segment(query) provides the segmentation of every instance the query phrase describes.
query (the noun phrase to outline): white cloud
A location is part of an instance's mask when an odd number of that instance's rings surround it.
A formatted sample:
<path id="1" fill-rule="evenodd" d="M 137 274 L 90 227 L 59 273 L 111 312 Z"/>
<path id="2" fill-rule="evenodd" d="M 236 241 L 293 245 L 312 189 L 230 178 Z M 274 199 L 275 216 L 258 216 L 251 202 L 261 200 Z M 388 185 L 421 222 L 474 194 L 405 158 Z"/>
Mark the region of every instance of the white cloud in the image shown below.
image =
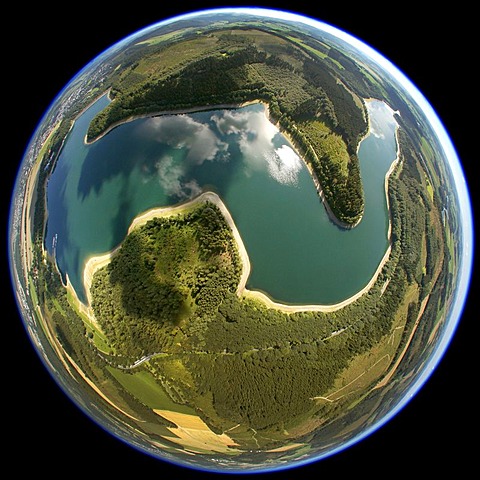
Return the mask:
<path id="1" fill-rule="evenodd" d="M 271 176 L 280 183 L 295 185 L 298 181 L 298 174 L 302 167 L 302 163 L 299 157 L 292 148 L 286 145 L 282 145 L 281 147 L 276 149 L 269 154 L 265 156 L 268 164 L 268 170 Z"/>
<path id="2" fill-rule="evenodd" d="M 370 133 L 378 138 L 383 139 L 387 136 L 391 135 L 391 130 L 396 126 L 396 122 L 393 116 L 395 112 L 383 102 L 374 100 L 372 101 L 367 101 L 366 104 L 369 115 L 370 125 Z"/>
<path id="3" fill-rule="evenodd" d="M 238 144 L 247 166 L 246 175 L 250 175 L 252 170 L 267 170 L 272 177 L 281 184 L 295 184 L 298 179 L 298 174 L 302 167 L 301 160 L 291 147 L 284 145 L 275 149 L 274 139 L 279 133 L 278 128 L 270 122 L 263 111 L 232 110 L 224 112 L 221 116 L 215 115 L 212 119 L 221 133 L 230 135 L 234 134 L 238 136 Z"/>
<path id="4" fill-rule="evenodd" d="M 156 164 L 158 179 L 166 195 L 175 196 L 181 200 L 195 197 L 201 193 L 201 188 L 195 180 L 191 180 L 183 183 L 182 178 L 184 174 L 184 168 L 180 165 L 174 162 L 173 156 L 163 156 Z"/>
<path id="5" fill-rule="evenodd" d="M 169 156 L 165 156 L 157 162 L 156 167 L 159 181 L 166 194 L 180 196 L 182 189 L 180 179 L 184 172 L 180 165 L 174 164 L 173 157 Z"/>
<path id="6" fill-rule="evenodd" d="M 201 192 L 199 185 L 194 181 L 185 181 L 184 177 L 188 177 L 189 168 L 201 164 L 206 161 L 221 160 L 229 155 L 227 143 L 222 141 L 221 137 L 229 136 L 236 141 L 243 157 L 246 175 L 250 176 L 256 171 L 264 171 L 281 184 L 296 184 L 302 165 L 301 159 L 290 146 L 277 141 L 278 128 L 269 121 L 263 110 L 241 109 L 243 110 L 226 110 L 213 114 L 211 118 L 219 132 L 206 123 L 199 122 L 187 115 L 168 115 L 152 118 L 143 125 L 144 133 L 173 148 L 187 150 L 183 162 L 175 161 L 172 156 L 165 156 L 158 161 L 156 167 L 160 183 L 167 194 L 176 196 L 182 199 L 191 197 Z"/>
<path id="7" fill-rule="evenodd" d="M 201 188 L 198 184 L 196 180 L 192 180 L 184 184 L 183 188 L 183 192 L 185 196 L 185 198 L 193 198 L 201 194 L 202 193 L 202 189 Z"/>
<path id="8" fill-rule="evenodd" d="M 145 122 L 142 127 L 147 135 L 152 136 L 159 142 L 164 143 L 174 148 L 179 149 L 186 148 L 188 151 L 185 160 L 189 165 L 200 165 L 206 160 L 210 161 L 216 159 L 225 159 L 228 154 L 227 149 L 228 145 L 220 140 L 208 125 L 196 121 L 191 117 L 187 115 L 166 115 L 152 118 Z"/>
<path id="9" fill-rule="evenodd" d="M 246 112 L 240 112 L 236 110 L 226 110 L 220 115 L 213 115 L 211 118 L 215 123 L 219 131 L 223 134 L 238 134 L 248 129 L 249 117 L 253 114 Z"/>

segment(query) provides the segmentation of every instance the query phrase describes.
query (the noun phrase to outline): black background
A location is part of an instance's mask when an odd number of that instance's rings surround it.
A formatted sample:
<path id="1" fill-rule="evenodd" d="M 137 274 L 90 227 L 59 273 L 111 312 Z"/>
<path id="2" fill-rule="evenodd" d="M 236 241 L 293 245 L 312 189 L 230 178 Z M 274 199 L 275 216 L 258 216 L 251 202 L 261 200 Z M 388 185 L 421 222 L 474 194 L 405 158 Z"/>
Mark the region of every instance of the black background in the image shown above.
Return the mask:
<path id="1" fill-rule="evenodd" d="M 192 4 L 178 1 L 166 6 L 164 2 L 98 3 L 68 5 L 68 10 L 46 4 L 27 7 L 19 2 L 4 17 L 5 27 L 12 26 L 11 34 L 3 30 L 2 67 L 3 147 L 0 152 L 2 211 L 6 228 L 13 182 L 25 149 L 36 126 L 56 95 L 81 68 L 108 47 L 141 28 L 174 15 L 208 7 L 254 5 L 245 2 L 223 3 L 203 1 Z M 85 417 L 59 389 L 41 364 L 28 339 L 18 314 L 9 280 L 6 247 L 2 256 L 2 345 L 4 349 L 2 385 L 2 427 L 8 448 L 3 457 L 4 467 L 14 466 L 24 473 L 43 472 L 55 478 L 73 473 L 98 478 L 106 476 L 110 479 L 149 475 L 177 475 L 183 478 L 220 478 L 224 476 L 184 469 L 154 459 L 123 444 Z M 474 49 L 473 14 L 457 2 L 450 3 L 449 9 L 419 9 L 420 2 L 345 2 L 328 0 L 307 6 L 300 2 L 259 2 L 255 5 L 293 11 L 327 22 L 356 36 L 383 54 L 405 73 L 422 92 L 441 118 L 459 154 L 470 188 L 473 204 L 479 204 L 474 171 L 478 155 L 473 148 L 478 122 L 478 76 L 473 72 L 478 58 Z M 472 289 L 479 285 L 474 277 L 473 286 L 457 331 L 445 356 L 424 387 L 398 415 L 379 430 L 358 444 L 332 457 L 297 469 L 260 475 L 265 479 L 300 479 L 327 476 L 361 478 L 443 473 L 448 467 L 454 467 L 459 478 L 474 464 L 473 446 L 466 437 L 477 432 L 478 398 L 474 393 L 478 377 L 475 325 L 477 320 Z M 21 461 L 15 459 L 14 452 L 22 454 Z"/>

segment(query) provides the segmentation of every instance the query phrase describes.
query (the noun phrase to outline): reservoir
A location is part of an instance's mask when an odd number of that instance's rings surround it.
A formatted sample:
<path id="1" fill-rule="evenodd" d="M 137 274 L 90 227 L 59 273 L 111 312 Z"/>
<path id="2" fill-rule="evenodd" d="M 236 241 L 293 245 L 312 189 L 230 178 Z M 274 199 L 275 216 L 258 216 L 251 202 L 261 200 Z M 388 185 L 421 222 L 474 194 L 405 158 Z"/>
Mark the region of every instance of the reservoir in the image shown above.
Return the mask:
<path id="1" fill-rule="evenodd" d="M 137 119 L 119 126 L 91 145 L 85 145 L 84 140 L 91 119 L 109 103 L 104 95 L 78 117 L 65 143 L 47 187 L 48 222 L 45 243 L 47 250 L 56 256 L 57 264 L 63 276 L 67 274 L 81 301 L 86 299 L 82 281 L 83 266 L 88 257 L 106 252 L 122 242 L 133 218 L 149 208 L 173 205 L 191 199 L 203 191 L 212 190 L 220 196 L 231 213 L 250 257 L 252 269 L 247 288 L 261 290 L 278 302 L 296 304 L 333 304 L 352 296 L 368 283 L 389 246 L 387 236 L 389 220 L 385 192 L 385 176 L 397 154 L 394 113 L 384 102 L 373 100 L 367 102 L 370 121 L 370 134 L 361 142 L 358 154 L 365 194 L 365 213 L 359 225 L 351 230 L 341 229 L 330 220 L 320 200 L 309 172 L 288 141 L 266 117 L 263 104 L 256 104 L 234 109 L 221 109 L 178 115 L 166 115 Z"/>

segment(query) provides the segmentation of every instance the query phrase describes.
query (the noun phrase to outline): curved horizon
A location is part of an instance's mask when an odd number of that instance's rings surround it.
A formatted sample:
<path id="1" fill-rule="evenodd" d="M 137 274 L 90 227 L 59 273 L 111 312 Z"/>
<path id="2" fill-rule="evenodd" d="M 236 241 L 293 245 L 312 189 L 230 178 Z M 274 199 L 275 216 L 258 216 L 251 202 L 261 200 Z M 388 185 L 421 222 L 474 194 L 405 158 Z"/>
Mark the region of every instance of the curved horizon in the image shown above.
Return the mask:
<path id="1" fill-rule="evenodd" d="M 15 182 L 9 217 L 9 259 L 11 279 L 16 291 L 16 301 L 23 318 L 23 322 L 26 326 L 25 311 L 18 288 L 23 289 L 15 275 L 21 273 L 14 264 L 15 248 L 14 233 L 15 221 L 22 223 L 21 219 L 16 219 L 14 209 L 17 205 L 19 193 L 23 187 L 21 180 L 30 178 L 31 171 L 25 174 L 23 167 L 28 166 L 28 154 L 43 122 L 70 85 L 78 76 L 115 49 L 119 49 L 141 36 L 158 27 L 200 15 L 218 13 L 239 12 L 303 23 L 328 32 L 354 46 L 396 79 L 408 93 L 426 117 L 437 137 L 445 155 L 446 163 L 449 167 L 456 196 L 455 200 L 460 219 L 459 223 L 462 230 L 459 247 L 460 253 L 454 297 L 445 322 L 445 327 L 431 355 L 416 375 L 416 379 L 404 393 L 397 404 L 368 428 L 354 436 L 352 439 L 325 452 L 284 465 L 266 466 L 242 470 L 240 466 L 235 470 L 225 470 L 236 473 L 269 472 L 289 469 L 308 464 L 333 455 L 347 448 L 373 433 L 397 414 L 410 400 L 426 382 L 444 355 L 456 331 L 466 301 L 472 273 L 474 249 L 473 214 L 468 187 L 460 161 L 454 146 L 443 124 L 428 101 L 412 82 L 396 67 L 381 54 L 355 37 L 326 23 L 302 15 L 273 9 L 228 7 L 230 8 L 210 9 L 183 14 L 158 22 L 138 31 L 101 53 L 80 71 L 55 98 L 47 111 L 38 124 L 37 130 L 27 148 Z M 148 454 L 178 465 L 204 471 L 221 472 L 221 468 L 208 468 L 204 466 L 191 464 L 167 457 L 161 457 L 150 452 L 145 448 L 129 443 L 132 446 Z M 48 370 L 70 398 L 74 398 L 60 382 L 52 366 L 47 364 L 39 345 L 34 344 Z M 75 402 L 88 416 L 92 417 L 92 412 Z M 126 439 L 115 432 L 107 430 L 121 440 L 128 443 Z M 101 427 L 106 429 L 102 423 L 98 422 Z M 31 167 L 36 159 L 29 163 Z"/>

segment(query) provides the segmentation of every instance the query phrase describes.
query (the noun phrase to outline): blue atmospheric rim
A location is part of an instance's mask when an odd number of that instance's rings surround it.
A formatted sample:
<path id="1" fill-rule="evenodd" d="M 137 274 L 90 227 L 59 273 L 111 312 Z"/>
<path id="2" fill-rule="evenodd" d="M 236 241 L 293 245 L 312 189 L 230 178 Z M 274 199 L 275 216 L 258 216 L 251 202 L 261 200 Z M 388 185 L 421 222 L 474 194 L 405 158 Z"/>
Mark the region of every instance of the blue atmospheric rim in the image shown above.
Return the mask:
<path id="1" fill-rule="evenodd" d="M 110 430 L 88 410 L 77 402 L 73 395 L 65 388 L 30 336 L 30 340 L 45 366 L 67 397 L 101 428 L 128 445 L 155 458 L 180 466 L 206 472 L 236 474 L 266 473 L 300 467 L 327 458 L 352 446 L 373 433 L 390 420 L 408 404 L 429 378 L 441 360 L 451 341 L 459 323 L 465 304 L 472 273 L 474 242 L 472 208 L 466 179 L 458 156 L 451 140 L 443 124 L 428 101 L 406 75 L 376 50 L 354 36 L 334 26 L 304 15 L 282 10 L 252 7 L 229 7 L 200 10 L 178 15 L 166 19 L 139 30 L 109 47 L 92 60 L 73 77 L 53 100 L 40 121 L 27 147 L 22 161 L 19 167 L 13 190 L 13 197 L 10 208 L 8 236 L 10 273 L 12 284 L 16 288 L 16 281 L 14 274 L 12 235 L 14 198 L 20 184 L 21 173 L 29 150 L 43 122 L 55 105 L 75 79 L 96 63 L 101 61 L 110 53 L 125 46 L 140 37 L 159 27 L 180 21 L 205 15 L 224 13 L 240 13 L 263 17 L 272 17 L 280 20 L 295 21 L 324 31 L 342 40 L 356 48 L 392 76 L 408 93 L 426 117 L 437 136 L 448 162 L 457 194 L 462 231 L 462 241 L 459 268 L 459 280 L 445 330 L 429 360 L 418 375 L 416 380 L 404 394 L 399 403 L 379 420 L 349 441 L 319 455 L 291 462 L 287 465 L 238 469 L 218 469 L 195 465 L 153 453 L 142 446 L 135 445 L 119 434 Z M 17 305 L 25 327 L 26 325 L 18 296 L 16 296 Z"/>

